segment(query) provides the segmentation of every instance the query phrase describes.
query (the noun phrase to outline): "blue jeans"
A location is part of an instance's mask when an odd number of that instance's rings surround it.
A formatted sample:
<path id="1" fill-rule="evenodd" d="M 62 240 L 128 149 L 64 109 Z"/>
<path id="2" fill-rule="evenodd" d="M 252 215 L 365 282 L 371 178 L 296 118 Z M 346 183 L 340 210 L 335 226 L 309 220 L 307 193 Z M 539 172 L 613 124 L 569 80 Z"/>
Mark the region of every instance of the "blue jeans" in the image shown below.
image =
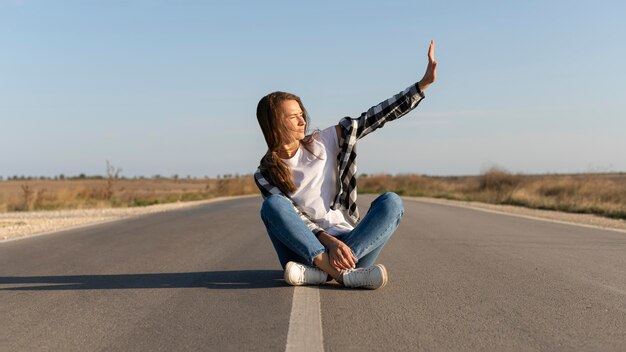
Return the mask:
<path id="1" fill-rule="evenodd" d="M 309 229 L 296 212 L 290 201 L 282 195 L 271 195 L 264 200 L 261 210 L 261 216 L 283 269 L 290 260 L 314 266 L 313 259 L 327 250 Z M 365 267 L 373 265 L 384 246 L 397 228 L 404 213 L 402 200 L 396 193 L 386 192 L 376 198 L 365 216 L 353 230 L 347 233 L 335 236 L 350 248 L 357 259 L 357 267 Z"/>

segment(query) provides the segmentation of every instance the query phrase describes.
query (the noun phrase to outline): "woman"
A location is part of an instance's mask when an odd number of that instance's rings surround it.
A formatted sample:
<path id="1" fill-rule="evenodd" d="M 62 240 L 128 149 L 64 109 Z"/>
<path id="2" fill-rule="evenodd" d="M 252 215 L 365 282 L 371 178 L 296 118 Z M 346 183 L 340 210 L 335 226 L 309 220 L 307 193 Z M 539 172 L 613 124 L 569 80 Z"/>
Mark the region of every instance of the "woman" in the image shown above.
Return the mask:
<path id="1" fill-rule="evenodd" d="M 300 98 L 290 93 L 274 92 L 262 98 L 257 105 L 257 117 L 268 147 L 255 174 L 255 181 L 264 199 L 261 211 L 261 217 L 283 268 L 285 281 L 292 285 L 319 285 L 333 279 L 347 287 L 374 289 L 383 287 L 388 281 L 386 268 L 381 264 L 375 264 L 376 259 L 387 241 L 396 229 L 404 211 L 400 196 L 388 191 L 375 199 L 365 217 L 361 221 L 356 203 L 356 141 L 390 121 L 399 118 L 415 108 L 424 97 L 423 91 L 435 81 L 437 64 L 434 58 L 434 41 L 431 41 L 428 52 L 429 61 L 423 79 L 402 92 L 372 108 L 357 118 L 345 117 L 335 126 L 306 135 L 309 119 Z"/>

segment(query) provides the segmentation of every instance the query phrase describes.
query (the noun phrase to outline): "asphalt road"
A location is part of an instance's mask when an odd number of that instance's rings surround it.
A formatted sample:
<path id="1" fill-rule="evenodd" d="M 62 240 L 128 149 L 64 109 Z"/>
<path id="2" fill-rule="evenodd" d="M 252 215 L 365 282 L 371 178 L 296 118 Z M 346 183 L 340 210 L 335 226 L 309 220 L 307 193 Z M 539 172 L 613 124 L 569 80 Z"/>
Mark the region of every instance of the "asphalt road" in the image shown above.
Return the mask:
<path id="1" fill-rule="evenodd" d="M 295 288 L 284 285 L 281 271 L 259 217 L 260 198 L 253 197 L 212 203 L 198 207 L 151 215 L 15 241 L 0 243 L 0 351 L 200 351 L 285 350 Z M 440 350 L 599 351 L 626 351 L 626 234 L 483 212 L 471 209 L 405 200 L 406 216 L 379 259 L 389 270 L 390 280 L 385 288 L 374 291 L 344 289 L 334 284 L 318 288 L 325 351 L 351 350 L 422 351 Z M 361 195 L 360 204 L 364 213 L 373 197 Z"/>

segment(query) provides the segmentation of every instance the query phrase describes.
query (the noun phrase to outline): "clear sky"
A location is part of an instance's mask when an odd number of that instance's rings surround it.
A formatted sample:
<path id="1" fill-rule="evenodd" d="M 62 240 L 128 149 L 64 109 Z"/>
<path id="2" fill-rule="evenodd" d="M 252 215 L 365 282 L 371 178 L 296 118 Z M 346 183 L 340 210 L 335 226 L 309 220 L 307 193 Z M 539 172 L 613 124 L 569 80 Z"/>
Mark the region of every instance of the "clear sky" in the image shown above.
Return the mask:
<path id="1" fill-rule="evenodd" d="M 476 174 L 493 165 L 524 173 L 610 171 L 626 171 L 626 2 L 622 1 L 228 1 L 60 1 L 0 0 L 0 176 L 104 174 L 107 159 L 127 176 L 178 175 L 206 176 L 253 173 L 266 147 L 254 113 L 260 97 L 278 89 L 300 95 L 312 118 L 311 128 L 326 128 L 345 116 L 355 116 L 420 79 L 426 67 L 428 42 L 435 39 L 439 77 L 417 109 L 359 142 L 359 173 L 414 173 L 434 175 Z"/>

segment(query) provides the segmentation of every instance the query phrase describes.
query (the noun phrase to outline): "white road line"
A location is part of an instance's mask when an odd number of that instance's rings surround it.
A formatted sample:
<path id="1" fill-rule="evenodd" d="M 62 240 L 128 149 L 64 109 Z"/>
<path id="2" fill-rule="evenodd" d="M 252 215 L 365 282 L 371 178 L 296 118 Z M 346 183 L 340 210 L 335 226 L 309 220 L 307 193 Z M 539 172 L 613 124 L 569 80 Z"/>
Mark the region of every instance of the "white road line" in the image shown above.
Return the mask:
<path id="1" fill-rule="evenodd" d="M 286 352 L 314 351 L 317 352 L 323 352 L 323 340 L 321 314 L 319 288 L 315 286 L 299 286 L 294 288 L 294 292 L 290 317 L 286 348 Z"/>

